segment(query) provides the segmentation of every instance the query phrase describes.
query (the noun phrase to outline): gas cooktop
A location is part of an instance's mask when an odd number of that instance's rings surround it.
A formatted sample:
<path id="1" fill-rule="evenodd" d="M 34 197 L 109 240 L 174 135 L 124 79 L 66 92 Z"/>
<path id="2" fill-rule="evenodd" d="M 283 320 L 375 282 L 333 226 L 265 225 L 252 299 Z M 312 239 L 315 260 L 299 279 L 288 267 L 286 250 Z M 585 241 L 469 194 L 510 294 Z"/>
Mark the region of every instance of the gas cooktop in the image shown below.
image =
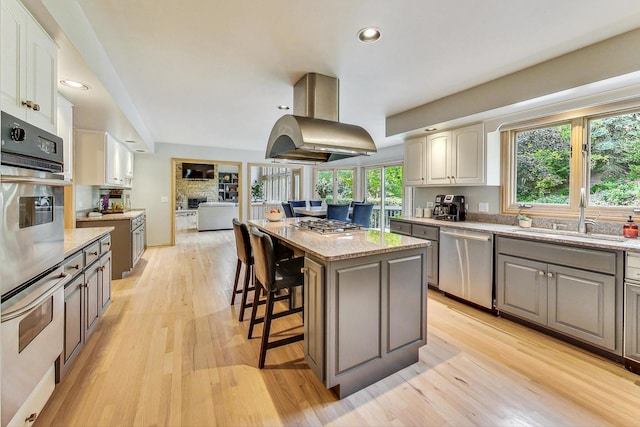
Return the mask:
<path id="1" fill-rule="evenodd" d="M 301 220 L 291 225 L 300 229 L 313 231 L 321 234 L 338 233 L 343 233 L 351 231 L 355 231 L 365 229 L 361 225 L 338 220 L 322 219 L 316 219 L 314 220 Z"/>

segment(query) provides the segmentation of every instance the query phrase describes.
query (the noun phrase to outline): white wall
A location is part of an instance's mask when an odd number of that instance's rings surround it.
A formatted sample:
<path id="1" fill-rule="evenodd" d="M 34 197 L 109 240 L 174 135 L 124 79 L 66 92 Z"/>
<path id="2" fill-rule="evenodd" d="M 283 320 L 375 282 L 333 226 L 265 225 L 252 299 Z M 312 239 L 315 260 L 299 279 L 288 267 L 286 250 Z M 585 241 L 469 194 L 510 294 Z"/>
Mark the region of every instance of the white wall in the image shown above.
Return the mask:
<path id="1" fill-rule="evenodd" d="M 225 161 L 242 162 L 243 190 L 245 196 L 249 193 L 249 181 L 247 173 L 247 162 L 265 163 L 264 151 L 255 151 L 224 149 L 200 146 L 155 143 L 155 154 L 135 154 L 135 171 L 133 187 L 131 194 L 131 202 L 132 208 L 146 208 L 147 226 L 147 243 L 150 246 L 167 245 L 171 244 L 171 217 L 175 214 L 171 209 L 171 200 L 173 196 L 171 192 L 171 158 L 177 158 L 198 159 L 214 161 Z M 242 212 L 243 218 L 247 218 L 247 206 L 245 205 Z"/>

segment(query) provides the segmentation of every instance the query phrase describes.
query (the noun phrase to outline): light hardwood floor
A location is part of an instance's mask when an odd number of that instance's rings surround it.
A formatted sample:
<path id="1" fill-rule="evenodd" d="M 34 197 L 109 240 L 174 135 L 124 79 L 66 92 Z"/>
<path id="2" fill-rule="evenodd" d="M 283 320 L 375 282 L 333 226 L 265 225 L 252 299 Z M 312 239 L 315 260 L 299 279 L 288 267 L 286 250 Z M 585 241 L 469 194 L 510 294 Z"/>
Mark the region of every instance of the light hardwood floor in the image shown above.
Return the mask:
<path id="1" fill-rule="evenodd" d="M 229 305 L 235 266 L 235 247 L 232 231 L 178 233 L 176 247 L 149 248 L 131 275 L 113 283 L 112 304 L 65 379 L 59 384 L 35 425 L 96 426 L 322 425 L 350 426 L 371 425 L 640 425 L 640 377 L 626 371 L 619 365 L 509 321 L 468 307 L 430 291 L 428 307 L 428 344 L 420 350 L 420 362 L 339 401 L 314 376 L 303 361 L 302 342 L 268 351 L 265 370 L 257 369 L 259 339 L 246 340 L 247 322 L 239 323 L 236 308 Z M 296 326 L 293 318 L 274 320 L 274 328 L 287 335 Z"/>

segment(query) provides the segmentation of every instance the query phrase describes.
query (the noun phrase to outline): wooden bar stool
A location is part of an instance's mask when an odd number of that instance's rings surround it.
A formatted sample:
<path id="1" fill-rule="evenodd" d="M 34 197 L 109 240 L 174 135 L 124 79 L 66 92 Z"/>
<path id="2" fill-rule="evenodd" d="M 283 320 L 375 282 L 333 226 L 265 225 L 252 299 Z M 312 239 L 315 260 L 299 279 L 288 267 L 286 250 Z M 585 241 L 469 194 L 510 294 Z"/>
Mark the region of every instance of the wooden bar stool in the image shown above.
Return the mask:
<path id="1" fill-rule="evenodd" d="M 266 293 L 266 303 L 264 317 L 256 318 L 258 304 L 253 304 L 248 337 L 252 337 L 253 327 L 259 323 L 264 323 L 258 365 L 261 370 L 265 366 L 266 350 L 303 340 L 303 333 L 269 342 L 269 335 L 272 320 L 278 318 L 303 311 L 303 307 L 292 308 L 291 299 L 294 287 L 303 286 L 304 276 L 302 270 L 304 258 L 293 258 L 276 263 L 276 257 L 272 240 L 269 235 L 261 232 L 256 228 L 252 226 L 250 234 L 251 243 L 254 253 L 256 283 L 254 300 L 258 301 L 263 289 Z M 289 299 L 288 309 L 274 314 L 274 302 Z M 277 295 L 278 291 L 288 289 L 288 294 Z"/>
<path id="2" fill-rule="evenodd" d="M 239 313 L 239 321 L 243 321 L 246 308 L 252 307 L 253 303 L 247 303 L 247 298 L 248 292 L 255 289 L 254 280 L 250 280 L 254 275 L 254 260 L 252 255 L 252 251 L 249 233 L 247 225 L 234 218 L 232 221 L 236 243 L 237 257 L 237 264 L 233 292 L 232 291 L 231 305 L 235 305 L 235 298 L 237 294 L 241 294 L 241 303 Z M 245 269 L 244 279 L 242 289 L 238 289 L 240 272 L 244 263 Z M 259 300 L 254 298 L 255 302 Z"/>

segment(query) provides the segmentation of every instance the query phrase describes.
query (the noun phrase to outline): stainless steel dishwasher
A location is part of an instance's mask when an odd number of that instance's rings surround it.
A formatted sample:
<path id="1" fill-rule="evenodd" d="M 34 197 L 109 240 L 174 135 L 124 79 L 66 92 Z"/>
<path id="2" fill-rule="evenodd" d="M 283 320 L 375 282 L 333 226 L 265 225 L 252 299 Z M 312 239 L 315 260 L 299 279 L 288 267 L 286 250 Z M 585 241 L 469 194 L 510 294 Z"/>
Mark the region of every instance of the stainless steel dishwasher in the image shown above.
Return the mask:
<path id="1" fill-rule="evenodd" d="M 439 285 L 440 290 L 478 305 L 493 310 L 493 234 L 483 233 L 444 227 L 440 231 L 440 262 Z"/>

